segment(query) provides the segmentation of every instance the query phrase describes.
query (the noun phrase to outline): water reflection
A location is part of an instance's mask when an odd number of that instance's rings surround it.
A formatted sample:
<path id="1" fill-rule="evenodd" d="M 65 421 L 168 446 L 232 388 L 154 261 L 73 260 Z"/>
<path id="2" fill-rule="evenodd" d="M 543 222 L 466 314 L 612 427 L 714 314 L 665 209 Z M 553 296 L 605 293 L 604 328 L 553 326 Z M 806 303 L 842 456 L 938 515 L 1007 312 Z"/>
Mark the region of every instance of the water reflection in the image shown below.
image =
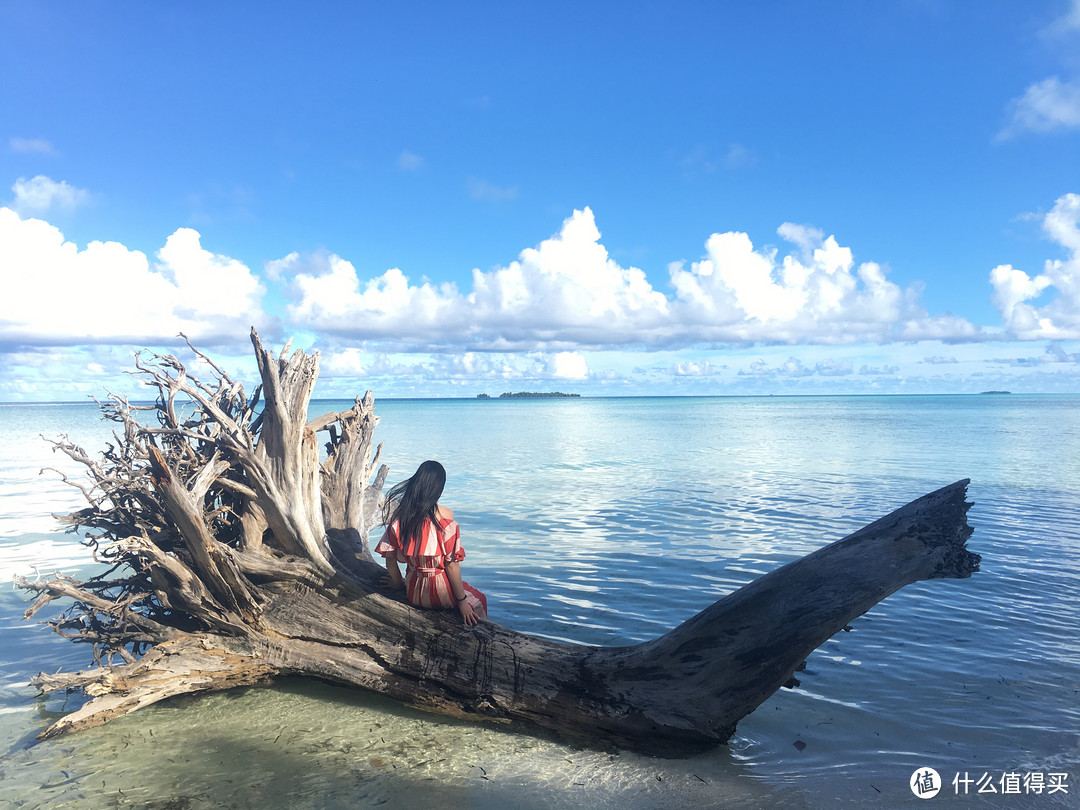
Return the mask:
<path id="1" fill-rule="evenodd" d="M 305 682 L 161 706 L 73 739 L 22 749 L 26 736 L 46 723 L 36 712 L 60 710 L 59 700 L 34 705 L 24 679 L 47 661 L 72 669 L 86 665 L 87 653 L 19 620 L 21 594 L 2 597 L 0 702 L 9 748 L 0 800 L 17 799 L 31 807 L 158 803 L 180 796 L 191 807 L 209 806 L 223 794 L 254 806 L 378 806 L 452 799 L 466 806 L 619 807 L 801 805 L 893 806 L 910 798 L 906 778 L 916 766 L 1064 769 L 1079 775 L 1080 622 L 1073 607 L 1080 596 L 1080 402 L 1075 398 L 911 398 L 647 400 L 381 403 L 378 436 L 396 482 L 427 458 L 441 459 L 450 473 L 445 499 L 463 526 L 466 577 L 490 597 L 493 620 L 526 632 L 578 644 L 623 644 L 655 637 L 757 576 L 840 537 L 931 489 L 972 476 L 974 548 L 984 556 L 983 573 L 968 581 L 921 583 L 892 596 L 811 656 L 799 690 L 783 690 L 743 722 L 732 745 L 704 757 L 667 761 L 579 750 L 530 735 L 430 718 L 374 698 Z M 37 560 L 43 571 L 70 565 L 84 555 L 74 538 L 40 532 L 45 513 L 78 504 L 77 492 L 37 476 L 37 468 L 58 461 L 34 436 L 47 427 L 15 410 L 2 412 L 0 457 L 0 560 L 7 575 Z M 93 442 L 103 433 L 92 409 L 66 414 L 55 427 Z"/>

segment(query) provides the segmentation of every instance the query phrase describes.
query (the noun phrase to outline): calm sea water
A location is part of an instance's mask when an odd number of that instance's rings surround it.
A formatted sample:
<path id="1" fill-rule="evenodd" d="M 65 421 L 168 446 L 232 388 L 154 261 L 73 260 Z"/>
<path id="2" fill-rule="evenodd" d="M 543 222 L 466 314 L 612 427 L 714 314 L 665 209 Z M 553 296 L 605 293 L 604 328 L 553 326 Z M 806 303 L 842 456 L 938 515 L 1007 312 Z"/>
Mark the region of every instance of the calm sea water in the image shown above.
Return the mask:
<path id="1" fill-rule="evenodd" d="M 919 583 L 893 595 L 811 655 L 800 689 L 782 690 L 741 723 L 732 744 L 692 758 L 664 759 L 585 749 L 509 729 L 444 720 L 365 694 L 306 681 L 169 702 L 66 739 L 36 744 L 33 736 L 79 697 L 36 699 L 25 680 L 40 669 L 83 668 L 89 652 L 21 619 L 26 597 L 10 588 L 0 595 L 0 804 L 23 807 L 411 807 L 438 802 L 461 807 L 923 807 L 907 785 L 915 768 L 933 767 L 947 783 L 934 802 L 967 807 L 1080 807 L 1080 396 L 1011 396 L 392 401 L 379 403 L 379 435 L 394 483 L 427 457 L 442 460 L 450 475 L 443 502 L 456 511 L 467 551 L 465 577 L 488 594 L 492 620 L 525 632 L 574 643 L 622 644 L 655 637 L 751 579 L 838 538 L 930 490 L 970 476 L 972 549 L 983 555 L 982 572 L 968 580 Z M 109 432 L 92 405 L 0 406 L 0 567 L 5 575 L 89 571 L 78 538 L 56 533 L 50 514 L 80 506 L 79 494 L 39 467 L 73 468 L 38 437 L 66 433 L 90 449 L 101 447 Z M 1011 775 L 1064 773 L 1068 792 L 1004 794 Z M 972 780 L 966 797 L 950 784 L 957 773 Z M 313 403 L 312 415 L 342 404 Z"/>

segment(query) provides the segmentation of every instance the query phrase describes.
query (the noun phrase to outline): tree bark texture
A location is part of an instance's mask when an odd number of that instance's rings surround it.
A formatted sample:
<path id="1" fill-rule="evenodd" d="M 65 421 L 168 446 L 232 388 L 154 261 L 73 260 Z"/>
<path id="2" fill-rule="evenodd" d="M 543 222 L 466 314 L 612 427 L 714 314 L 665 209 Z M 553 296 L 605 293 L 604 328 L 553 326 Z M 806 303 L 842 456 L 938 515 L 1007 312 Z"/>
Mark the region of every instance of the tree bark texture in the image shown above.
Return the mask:
<path id="1" fill-rule="evenodd" d="M 967 550 L 967 479 L 930 493 L 844 538 L 753 581 L 657 639 L 625 647 L 576 646 L 526 636 L 488 621 L 467 629 L 455 612 L 420 610 L 379 588 L 382 569 L 371 559 L 366 536 L 380 521 L 381 491 L 388 471 L 371 447 L 377 419 L 370 391 L 348 410 L 308 420 L 307 406 L 318 372 L 319 354 L 268 352 L 251 332 L 262 382 L 251 397 L 209 358 L 192 348 L 214 378 L 201 382 L 173 356 L 139 355 L 136 369 L 158 394 L 154 406 L 138 406 L 116 396 L 101 404 L 104 416 L 118 424 L 115 440 L 97 460 L 65 438 L 54 446 L 88 468 L 91 486 L 80 486 L 90 505 L 61 519 L 84 533 L 96 559 L 111 564 L 107 573 L 82 583 L 63 577 L 18 583 L 37 594 L 27 618 L 55 599 L 70 598 L 73 604 L 50 624 L 57 633 L 92 644 L 94 666 L 86 671 L 34 677 L 31 683 L 41 690 L 82 689 L 91 699 L 41 732 L 43 738 L 91 727 L 171 696 L 262 683 L 283 675 L 307 676 L 371 690 L 438 713 L 524 723 L 593 744 L 668 754 L 727 742 L 739 721 L 784 685 L 795 685 L 794 673 L 814 649 L 895 590 L 922 579 L 967 577 L 978 570 L 979 556 Z M 315 438 L 327 434 L 322 461 Z"/>

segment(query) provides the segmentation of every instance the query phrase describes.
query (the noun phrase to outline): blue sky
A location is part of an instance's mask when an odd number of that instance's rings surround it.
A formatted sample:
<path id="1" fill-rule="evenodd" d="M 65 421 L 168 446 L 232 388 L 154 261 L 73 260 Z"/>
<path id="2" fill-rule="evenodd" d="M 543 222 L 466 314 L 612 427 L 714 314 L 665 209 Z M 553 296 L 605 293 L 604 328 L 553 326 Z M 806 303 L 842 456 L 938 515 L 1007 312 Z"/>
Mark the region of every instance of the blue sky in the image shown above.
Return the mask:
<path id="1" fill-rule="evenodd" d="M 0 3 L 0 307 L 0 401 L 76 400 L 108 390 L 138 393 L 126 371 L 137 347 L 179 352 L 181 330 L 240 376 L 254 375 L 247 334 L 254 324 L 267 340 L 322 351 L 319 396 L 469 396 L 513 390 L 568 390 L 588 395 L 1080 391 L 1080 1 L 835 3 L 184 3 Z"/>

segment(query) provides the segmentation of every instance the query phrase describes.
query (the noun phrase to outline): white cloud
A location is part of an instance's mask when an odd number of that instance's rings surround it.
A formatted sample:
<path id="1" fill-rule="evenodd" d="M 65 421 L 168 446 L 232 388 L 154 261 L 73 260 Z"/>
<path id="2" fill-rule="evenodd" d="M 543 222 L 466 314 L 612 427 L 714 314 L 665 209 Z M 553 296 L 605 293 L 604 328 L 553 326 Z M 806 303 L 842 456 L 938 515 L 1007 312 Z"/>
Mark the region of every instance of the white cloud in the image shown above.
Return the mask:
<path id="1" fill-rule="evenodd" d="M 999 135 L 999 139 L 1006 139 L 1023 132 L 1047 133 L 1055 131 L 1080 128 L 1080 83 L 1061 80 L 1055 76 L 1030 85 L 1021 97 L 1010 102 L 1011 121 Z"/>
<path id="2" fill-rule="evenodd" d="M 1070 0 L 1069 7 L 1063 14 L 1048 26 L 1047 33 L 1059 36 L 1065 36 L 1080 30 L 1080 0 Z"/>
<path id="3" fill-rule="evenodd" d="M 459 346 L 490 351 L 574 349 L 589 346 L 661 346 L 766 342 L 858 343 L 899 339 L 963 339 L 977 336 L 976 328 L 960 317 L 930 318 L 918 305 L 919 287 L 903 289 L 887 280 L 883 267 L 870 261 L 856 266 L 851 251 L 816 229 L 787 223 L 778 232 L 798 250 L 781 258 L 776 248 L 756 249 L 745 233 L 713 234 L 706 243 L 707 257 L 689 266 L 678 262 L 668 268 L 674 295 L 670 297 L 654 288 L 640 268 L 619 266 L 602 244 L 592 211 L 586 207 L 565 220 L 559 233 L 534 248 L 523 250 L 516 261 L 489 271 L 473 270 L 472 291 L 462 295 L 454 285 L 413 284 L 398 267 L 363 281 L 352 264 L 334 254 L 302 260 L 294 254 L 267 265 L 272 277 L 291 275 L 296 300 L 288 314 L 300 325 L 358 339 L 396 340 L 419 347 Z"/>
<path id="4" fill-rule="evenodd" d="M 848 360 L 841 360 L 833 358 L 827 358 L 815 364 L 815 370 L 819 375 L 836 377 L 837 376 L 846 376 L 854 373 L 854 367 L 852 361 Z"/>
<path id="5" fill-rule="evenodd" d="M 478 178 L 470 177 L 466 182 L 466 188 L 469 198 L 480 201 L 508 201 L 516 199 L 518 195 L 518 189 L 514 187 L 500 187 Z"/>
<path id="6" fill-rule="evenodd" d="M 11 187 L 15 195 L 12 205 L 13 209 L 23 215 L 39 213 L 43 213 L 53 208 L 72 209 L 89 200 L 89 192 L 69 185 L 66 181 L 57 182 L 43 175 L 38 175 L 31 179 L 19 178 Z"/>
<path id="7" fill-rule="evenodd" d="M 360 376 L 368 373 L 363 349 L 359 347 L 351 347 L 332 352 L 323 352 L 320 357 L 320 374 L 327 377 L 342 376 Z"/>
<path id="8" fill-rule="evenodd" d="M 497 345 L 520 346 L 541 343 L 588 345 L 645 341 L 669 320 L 668 303 L 663 294 L 653 289 L 641 269 L 621 267 L 610 257 L 600 238 L 591 209 L 585 208 L 566 219 L 559 234 L 521 253 L 517 261 L 489 272 L 473 270 L 473 291 L 467 296 L 470 318 L 482 339 Z"/>
<path id="9" fill-rule="evenodd" d="M 1044 217 L 1043 228 L 1048 236 L 1067 250 L 1070 255 L 1065 259 L 1047 260 L 1043 273 L 1033 277 L 1011 265 L 1000 265 L 991 271 L 990 281 L 994 289 L 992 298 L 1008 331 L 1019 339 L 1074 339 L 1080 337 L 1080 195 L 1070 193 L 1059 198 L 1050 212 Z M 1033 303 L 1044 296 L 1049 290 L 1056 295 L 1041 307 Z"/>
<path id="10" fill-rule="evenodd" d="M 1021 96 L 1011 100 L 1007 106 L 1009 121 L 996 137 L 1000 142 L 1027 132 L 1046 133 L 1080 129 L 1080 77 L 1070 70 L 1076 66 L 1075 56 L 1078 44 L 1077 35 L 1080 30 L 1080 0 L 1069 0 L 1068 8 L 1042 31 L 1045 42 L 1053 51 L 1066 53 L 1065 63 L 1072 73 L 1071 77 L 1052 76 L 1030 84 Z"/>
<path id="11" fill-rule="evenodd" d="M 582 380 L 588 377 L 588 367 L 585 359 L 581 354 L 574 352 L 558 352 L 549 357 L 545 364 L 545 372 L 552 377 L 560 379 Z"/>
<path id="12" fill-rule="evenodd" d="M 811 376 L 815 373 L 813 369 L 806 366 L 801 359 L 792 356 L 778 366 L 774 367 L 768 365 L 767 361 L 760 358 L 750 363 L 749 367 L 739 371 L 739 376 L 780 377 L 804 377 Z"/>
<path id="13" fill-rule="evenodd" d="M 710 360 L 696 361 L 691 361 L 690 360 L 673 363 L 668 369 L 668 373 L 676 377 L 706 377 L 721 374 L 725 366 L 714 366 Z"/>
<path id="14" fill-rule="evenodd" d="M 776 248 L 755 249 L 746 233 L 713 234 L 706 243 L 707 257 L 686 269 L 682 263 L 673 264 L 669 270 L 677 298 L 673 306 L 686 333 L 685 338 L 713 342 L 751 342 L 755 341 L 845 343 L 886 341 L 897 337 L 899 327 L 914 340 L 919 330 L 945 332 L 940 322 L 930 318 L 917 306 L 918 288 L 903 289 L 887 280 L 883 267 L 871 261 L 856 266 L 851 251 L 817 229 L 786 223 L 778 229 L 779 235 L 799 248 L 798 255 L 790 254 L 781 259 Z M 976 329 L 959 318 L 947 325 L 965 335 L 975 334 Z"/>
<path id="15" fill-rule="evenodd" d="M 0 340 L 27 344 L 172 342 L 180 330 L 205 343 L 242 338 L 250 326 L 267 323 L 259 305 L 264 291 L 257 277 L 241 262 L 202 249 L 198 232 L 183 227 L 169 237 L 152 265 L 145 254 L 115 242 L 91 242 L 83 250 L 65 240 L 60 230 L 40 219 L 23 219 L 10 208 L 0 208 L 0 266 L 5 267 L 6 289 L 0 300 Z"/>
<path id="16" fill-rule="evenodd" d="M 294 273 L 300 261 L 300 256 L 298 252 L 293 251 L 281 259 L 268 261 L 264 263 L 264 268 L 266 275 L 270 280 L 277 281 L 284 277 Z"/>
<path id="17" fill-rule="evenodd" d="M 667 302 L 662 293 L 653 290 L 641 269 L 620 267 L 601 244 L 591 211 L 584 209 L 567 220 L 559 234 L 521 253 L 517 261 L 489 272 L 473 270 L 473 292 L 463 297 L 453 285 L 413 284 L 397 267 L 362 283 L 353 265 L 335 255 L 310 260 L 311 271 L 297 273 L 292 281 L 299 301 L 290 307 L 290 316 L 299 323 L 355 337 L 395 339 L 425 346 L 465 343 L 481 349 L 526 350 L 547 344 L 593 345 L 624 341 L 640 341 L 667 318 Z"/>
<path id="18" fill-rule="evenodd" d="M 42 139 L 31 139 L 14 137 L 9 140 L 9 146 L 13 152 L 25 154 L 40 154 L 54 157 L 57 153 L 49 141 Z"/>
<path id="19" fill-rule="evenodd" d="M 199 232 L 189 228 L 181 228 L 168 237 L 164 246 L 157 253 L 159 263 L 155 269 L 175 287 L 175 296 L 172 302 L 172 312 L 181 317 L 204 321 L 216 318 L 232 318 L 239 314 L 258 311 L 260 300 L 265 291 L 257 277 L 240 261 L 202 249 Z"/>
<path id="20" fill-rule="evenodd" d="M 400 269 L 392 268 L 379 276 L 361 283 L 354 266 L 338 255 L 314 256 L 307 263 L 307 272 L 297 272 L 291 281 L 299 301 L 288 308 L 291 320 L 327 332 L 370 338 L 399 340 L 418 345 L 435 345 L 460 337 L 463 332 L 462 317 L 466 314 L 453 284 L 414 286 Z M 299 260 L 286 258 L 275 264 L 277 274 L 300 264 Z"/>
<path id="21" fill-rule="evenodd" d="M 785 222 L 780 225 L 777 232 L 784 240 L 800 248 L 802 259 L 805 263 L 813 261 L 813 251 L 825 242 L 825 235 L 822 230 L 805 225 Z"/>
<path id="22" fill-rule="evenodd" d="M 403 171 L 417 171 L 422 167 L 424 162 L 422 157 L 406 150 L 402 152 L 398 159 L 398 166 Z"/>
<path id="23" fill-rule="evenodd" d="M 515 363 L 517 358 L 511 356 L 472 352 L 464 352 L 443 357 L 438 365 L 433 364 L 431 374 L 435 374 L 437 370 L 452 378 L 490 379 L 495 378 L 513 378 L 522 376 L 522 372 Z"/>

